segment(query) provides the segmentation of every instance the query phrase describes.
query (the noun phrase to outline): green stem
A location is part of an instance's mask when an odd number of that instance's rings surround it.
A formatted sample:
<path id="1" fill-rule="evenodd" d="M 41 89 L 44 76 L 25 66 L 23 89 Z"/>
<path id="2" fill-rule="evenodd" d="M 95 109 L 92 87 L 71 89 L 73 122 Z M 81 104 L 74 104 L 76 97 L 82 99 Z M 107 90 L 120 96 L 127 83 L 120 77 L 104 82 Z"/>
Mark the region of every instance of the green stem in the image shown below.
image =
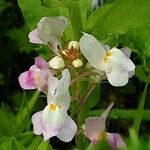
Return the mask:
<path id="1" fill-rule="evenodd" d="M 124 109 L 115 109 L 113 110 L 112 110 L 109 116 L 109 118 L 116 119 L 122 119 L 133 120 L 135 117 L 137 113 L 137 110 L 129 109 L 130 110 Z M 143 120 L 149 121 L 150 119 L 150 110 L 143 110 L 142 119 Z M 106 110 L 102 109 L 100 110 L 98 110 L 90 111 L 89 116 L 99 116 Z"/>

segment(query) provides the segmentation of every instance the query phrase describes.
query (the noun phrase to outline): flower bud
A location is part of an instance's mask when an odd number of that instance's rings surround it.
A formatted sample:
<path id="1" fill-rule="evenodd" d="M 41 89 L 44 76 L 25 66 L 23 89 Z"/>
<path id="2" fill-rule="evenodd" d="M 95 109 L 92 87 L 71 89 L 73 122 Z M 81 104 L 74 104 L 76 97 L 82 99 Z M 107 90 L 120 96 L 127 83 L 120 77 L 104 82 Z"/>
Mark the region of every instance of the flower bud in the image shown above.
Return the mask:
<path id="1" fill-rule="evenodd" d="M 73 49 L 79 50 L 79 42 L 77 41 L 70 41 L 68 44 L 68 49 L 74 48 Z"/>
<path id="2" fill-rule="evenodd" d="M 62 69 L 66 66 L 65 65 L 63 58 L 59 56 L 55 56 L 55 57 L 51 59 L 48 63 L 51 68 L 54 69 Z"/>
<path id="3" fill-rule="evenodd" d="M 83 64 L 82 60 L 80 59 L 75 59 L 72 63 L 72 65 L 76 68 L 78 68 L 82 66 Z"/>

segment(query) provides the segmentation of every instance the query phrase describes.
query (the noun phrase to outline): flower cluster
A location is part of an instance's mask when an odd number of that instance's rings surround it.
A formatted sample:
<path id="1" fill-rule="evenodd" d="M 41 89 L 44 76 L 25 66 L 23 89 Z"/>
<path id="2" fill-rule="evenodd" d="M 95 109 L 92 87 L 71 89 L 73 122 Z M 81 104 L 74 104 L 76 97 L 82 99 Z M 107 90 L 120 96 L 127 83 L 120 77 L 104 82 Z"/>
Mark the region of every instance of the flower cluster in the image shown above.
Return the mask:
<path id="1" fill-rule="evenodd" d="M 70 106 L 71 98 L 69 88 L 74 82 L 78 82 L 79 79 L 86 76 L 98 76 L 96 82 L 99 82 L 104 79 L 107 79 L 111 85 L 116 86 L 123 86 L 127 84 L 129 79 L 134 73 L 135 67 L 134 63 L 130 59 L 130 52 L 127 48 L 121 49 L 115 48 L 111 48 L 107 45 L 105 45 L 97 40 L 94 36 L 83 32 L 83 35 L 79 41 L 70 41 L 62 45 L 61 41 L 61 37 L 63 33 L 67 27 L 68 22 L 67 18 L 63 16 L 57 17 L 43 17 L 38 23 L 36 29 L 29 33 L 29 42 L 37 44 L 42 44 L 46 45 L 54 52 L 55 56 L 51 59 L 47 61 L 40 57 L 35 57 L 35 64 L 30 67 L 28 71 L 23 72 L 19 77 L 19 82 L 21 87 L 26 90 L 31 89 L 37 89 L 47 95 L 47 105 L 43 110 L 36 113 L 32 116 L 32 121 L 34 133 L 38 135 L 44 134 L 43 135 L 45 141 L 54 136 L 57 136 L 61 140 L 65 142 L 71 141 L 75 135 L 77 130 L 77 125 L 67 113 Z M 115 133 L 107 133 L 105 130 L 106 118 L 114 103 L 111 103 L 110 105 L 100 117 L 92 117 L 86 118 L 85 123 L 85 127 L 84 131 L 85 135 L 89 138 L 92 144 L 96 144 L 100 140 L 105 137 L 113 149 L 120 147 L 125 149 L 126 145 L 119 134 Z M 79 74 L 79 70 L 85 70 Z M 89 65 L 85 64 L 88 63 Z"/>

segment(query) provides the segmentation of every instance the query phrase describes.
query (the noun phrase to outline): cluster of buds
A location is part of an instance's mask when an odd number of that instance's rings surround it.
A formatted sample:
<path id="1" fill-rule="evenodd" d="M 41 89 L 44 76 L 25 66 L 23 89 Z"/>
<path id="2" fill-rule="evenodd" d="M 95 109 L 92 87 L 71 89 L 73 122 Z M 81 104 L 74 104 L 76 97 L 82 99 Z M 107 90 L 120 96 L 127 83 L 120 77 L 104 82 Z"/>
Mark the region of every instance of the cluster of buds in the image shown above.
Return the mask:
<path id="1" fill-rule="evenodd" d="M 67 46 L 68 47 L 59 52 L 60 55 L 58 55 L 54 57 L 48 62 L 50 67 L 50 68 L 55 69 L 61 69 L 65 68 L 66 65 L 70 65 L 74 67 L 74 68 L 78 68 L 82 66 L 83 64 L 82 60 L 81 59 L 81 54 L 80 50 L 79 43 L 78 41 L 70 41 Z"/>

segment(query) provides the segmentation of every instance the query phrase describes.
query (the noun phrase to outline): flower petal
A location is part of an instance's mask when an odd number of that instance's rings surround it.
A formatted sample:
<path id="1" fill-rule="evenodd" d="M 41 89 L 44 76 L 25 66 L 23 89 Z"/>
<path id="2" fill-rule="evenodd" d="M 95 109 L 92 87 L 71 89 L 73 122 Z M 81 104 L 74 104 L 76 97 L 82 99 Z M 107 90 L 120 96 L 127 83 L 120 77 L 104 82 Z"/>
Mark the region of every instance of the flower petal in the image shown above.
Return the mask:
<path id="1" fill-rule="evenodd" d="M 129 71 L 133 71 L 135 68 L 135 66 L 133 62 L 120 50 L 116 48 L 112 48 L 110 51 L 112 55 L 111 57 L 115 57 L 113 58 L 118 59 L 118 61 L 122 66 L 125 70 Z"/>
<path id="2" fill-rule="evenodd" d="M 29 38 L 29 42 L 32 43 L 39 44 L 43 44 L 43 43 L 38 36 L 37 31 L 37 27 L 36 29 L 30 32 L 28 36 Z"/>
<path id="3" fill-rule="evenodd" d="M 33 72 L 31 71 L 26 71 L 21 74 L 20 75 L 18 78 L 20 86 L 24 89 L 28 90 L 29 89 L 36 89 L 37 87 L 35 85 L 33 76 Z"/>
<path id="4" fill-rule="evenodd" d="M 61 95 L 67 91 L 68 91 L 71 81 L 71 77 L 68 69 L 64 69 L 62 72 L 62 77 L 59 81 L 59 83 L 56 91 L 56 95 Z"/>
<path id="5" fill-rule="evenodd" d="M 77 125 L 76 124 L 69 115 L 67 115 L 66 120 L 64 125 L 61 129 L 57 136 L 60 140 L 66 142 L 70 142 L 73 138 L 74 137 L 77 130 Z"/>
<path id="6" fill-rule="evenodd" d="M 106 75 L 108 80 L 111 85 L 116 86 L 123 86 L 127 84 L 129 79 L 128 80 L 129 76 L 128 71 L 124 70 L 121 65 L 122 64 L 119 64 L 118 60 L 113 58 L 110 58 L 108 62 L 108 63 L 105 64 Z M 108 69 L 109 67 L 109 71 L 107 71 Z"/>
<path id="7" fill-rule="evenodd" d="M 104 118 L 98 117 L 90 117 L 86 119 L 85 122 L 85 135 L 92 141 L 94 141 L 98 139 L 98 134 L 104 131 L 105 130 L 105 126 L 106 120 Z"/>
<path id="8" fill-rule="evenodd" d="M 40 57 L 36 57 L 35 60 L 35 65 L 40 69 L 47 69 L 48 68 L 48 64 L 44 59 Z"/>
<path id="9" fill-rule="evenodd" d="M 106 119 L 114 104 L 113 101 L 108 107 L 102 114 L 103 115 L 99 116 Z"/>
<path id="10" fill-rule="evenodd" d="M 54 104 L 51 105 L 54 105 L 55 108 L 53 109 L 50 108 L 50 105 L 47 105 L 43 111 L 42 118 L 42 122 L 44 127 L 45 127 L 49 126 L 47 127 L 51 128 L 51 130 L 58 131 L 63 125 L 66 119 L 67 113 L 67 112 L 62 109 L 61 106 L 58 106 Z"/>
<path id="11" fill-rule="evenodd" d="M 80 42 L 79 41 L 81 51 L 90 64 L 97 69 L 101 70 L 105 69 L 103 67 L 103 60 L 106 53 L 105 50 L 98 40 L 93 36 L 89 34 L 85 33 L 83 33 L 85 34 L 81 37 Z"/>
<path id="12" fill-rule="evenodd" d="M 42 134 L 43 130 L 42 125 L 42 111 L 40 111 L 36 113 L 32 116 L 31 120 L 33 125 L 33 129 L 35 134 L 38 135 Z"/>
<path id="13" fill-rule="evenodd" d="M 68 22 L 67 18 L 63 16 L 58 16 L 60 17 L 45 17 L 41 18 L 41 19 L 37 25 L 37 29 L 39 38 L 43 41 L 44 45 L 45 44 L 49 43 L 51 47 L 54 52 L 58 51 L 58 46 L 61 47 L 60 42 L 59 42 L 62 35 L 67 26 Z"/>
<path id="14" fill-rule="evenodd" d="M 66 69 L 62 71 L 62 79 L 59 80 L 55 77 L 50 74 L 49 73 L 48 84 L 48 95 L 47 100 L 48 104 L 53 102 L 57 104 L 58 105 L 62 106 L 63 109 L 67 111 L 70 105 L 70 100 L 69 87 L 71 78 L 68 69 Z"/>
<path id="15" fill-rule="evenodd" d="M 126 148 L 126 144 L 123 140 L 119 134 L 115 133 L 107 133 L 107 139 L 109 143 L 112 147 L 114 149 L 122 148 L 125 149 Z"/>
<path id="16" fill-rule="evenodd" d="M 128 47 L 125 47 L 120 49 L 129 59 L 131 55 L 131 51 Z"/>

